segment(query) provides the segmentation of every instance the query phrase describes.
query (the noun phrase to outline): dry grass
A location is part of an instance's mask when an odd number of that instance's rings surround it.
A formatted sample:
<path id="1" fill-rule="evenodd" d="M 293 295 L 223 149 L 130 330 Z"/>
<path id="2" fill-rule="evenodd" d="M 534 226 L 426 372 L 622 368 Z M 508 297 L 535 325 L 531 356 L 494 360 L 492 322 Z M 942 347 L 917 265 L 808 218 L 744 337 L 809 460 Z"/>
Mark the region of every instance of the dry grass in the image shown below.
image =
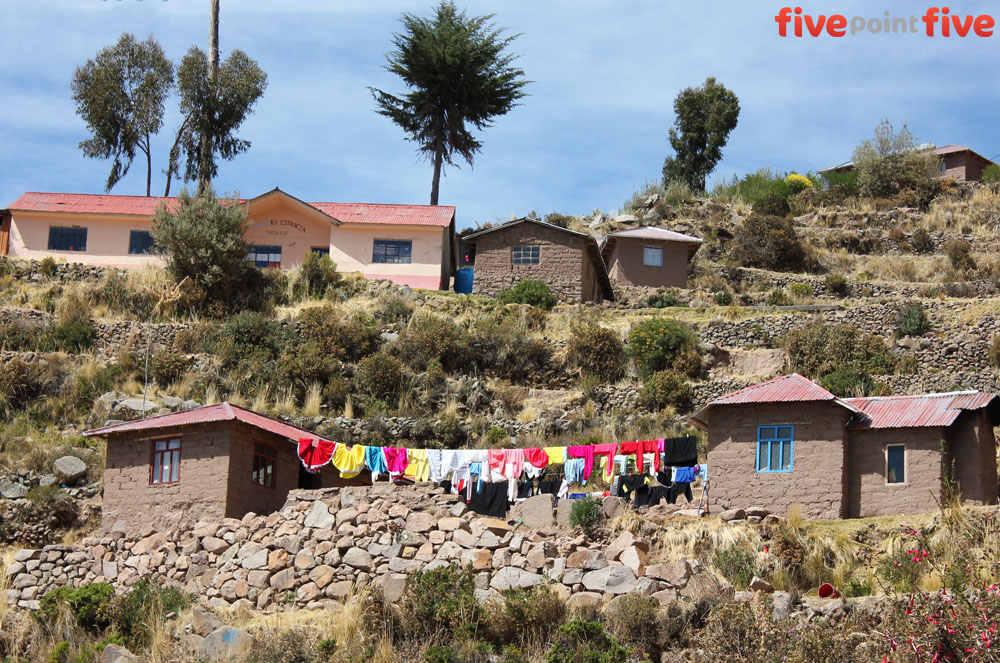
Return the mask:
<path id="1" fill-rule="evenodd" d="M 302 408 L 302 414 L 306 416 L 317 416 L 321 414 L 322 396 L 322 385 L 317 382 L 310 384 L 307 390 Z"/>
<path id="2" fill-rule="evenodd" d="M 272 412 L 277 415 L 294 416 L 298 410 L 293 388 L 289 387 L 278 392 L 273 403 Z"/>
<path id="3" fill-rule="evenodd" d="M 355 411 L 354 412 L 353 398 L 350 394 L 345 398 L 345 403 L 343 408 L 342 417 L 349 419 L 354 419 Z"/>

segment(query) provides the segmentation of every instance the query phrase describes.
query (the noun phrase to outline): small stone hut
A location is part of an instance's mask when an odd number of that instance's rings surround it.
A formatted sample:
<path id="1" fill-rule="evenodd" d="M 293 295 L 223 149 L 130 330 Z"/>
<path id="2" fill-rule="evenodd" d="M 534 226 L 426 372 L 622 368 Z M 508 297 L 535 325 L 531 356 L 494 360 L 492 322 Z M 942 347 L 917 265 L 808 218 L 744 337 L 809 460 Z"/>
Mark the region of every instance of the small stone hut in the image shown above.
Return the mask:
<path id="1" fill-rule="evenodd" d="M 1000 401 L 994 394 L 972 391 L 935 394 L 841 399 L 799 374 L 790 374 L 722 396 L 692 415 L 691 422 L 708 432 L 708 460 L 713 501 L 729 506 L 761 505 L 782 514 L 795 504 L 802 505 L 804 515 L 814 518 L 867 517 L 934 511 L 938 500 L 955 490 L 967 504 L 997 504 L 998 480 L 994 425 L 1000 421 Z"/>
<path id="2" fill-rule="evenodd" d="M 299 460 L 296 449 L 298 438 L 326 439 L 309 431 L 224 402 L 146 419 L 115 424 L 88 431 L 84 435 L 104 438 L 107 444 L 102 523 L 102 531 L 118 529 L 131 534 L 151 525 L 162 531 L 175 526 L 226 517 L 241 518 L 247 513 L 268 514 L 281 509 L 290 490 L 345 485 L 331 465 L 317 475 L 306 472 Z"/>
<path id="3" fill-rule="evenodd" d="M 503 225 L 467 235 L 464 240 L 474 253 L 475 272 L 473 290 L 475 294 L 494 295 L 501 290 L 509 288 L 525 278 L 545 281 L 560 300 L 570 302 L 589 302 L 614 301 L 614 295 L 609 277 L 596 240 L 592 236 L 529 218 L 522 218 Z"/>
<path id="4" fill-rule="evenodd" d="M 611 281 L 615 284 L 664 288 L 687 288 L 688 263 L 702 244 L 701 239 L 662 228 L 648 227 L 611 231 L 602 243 L 602 256 L 608 270 Z"/>

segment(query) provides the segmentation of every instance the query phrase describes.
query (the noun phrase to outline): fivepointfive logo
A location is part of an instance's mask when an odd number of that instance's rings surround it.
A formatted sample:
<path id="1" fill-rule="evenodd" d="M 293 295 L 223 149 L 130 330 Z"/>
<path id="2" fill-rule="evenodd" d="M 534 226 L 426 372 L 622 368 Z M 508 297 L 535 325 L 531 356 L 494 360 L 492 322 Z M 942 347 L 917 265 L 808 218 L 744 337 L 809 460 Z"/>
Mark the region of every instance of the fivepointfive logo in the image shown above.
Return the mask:
<path id="1" fill-rule="evenodd" d="M 928 37 L 992 37 L 996 21 L 993 17 L 985 14 L 976 16 L 954 12 L 948 7 L 929 7 L 923 15 L 893 15 L 887 10 L 882 17 L 853 16 L 849 18 L 841 14 L 823 15 L 812 15 L 804 13 L 801 7 L 783 7 L 775 17 L 779 36 L 788 38 L 789 34 L 795 37 L 819 37 L 823 35 L 838 38 L 864 33 L 873 34 L 922 34 Z"/>

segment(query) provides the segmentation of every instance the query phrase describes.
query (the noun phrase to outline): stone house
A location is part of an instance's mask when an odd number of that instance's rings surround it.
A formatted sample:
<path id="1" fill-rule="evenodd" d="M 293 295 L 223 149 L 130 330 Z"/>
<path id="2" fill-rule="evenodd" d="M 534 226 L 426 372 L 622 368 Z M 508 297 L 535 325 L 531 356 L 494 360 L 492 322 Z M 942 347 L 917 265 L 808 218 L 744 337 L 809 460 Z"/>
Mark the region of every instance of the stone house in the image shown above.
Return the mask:
<path id="1" fill-rule="evenodd" d="M 645 286 L 661 288 L 686 288 L 688 264 L 701 245 L 702 239 L 661 228 L 647 226 L 610 232 L 601 244 L 602 256 L 612 283 L 630 286 Z"/>
<path id="2" fill-rule="evenodd" d="M 529 218 L 522 218 L 496 227 L 466 235 L 464 239 L 474 256 L 474 293 L 491 296 L 523 279 L 537 279 L 546 282 L 560 300 L 570 302 L 589 302 L 614 301 L 614 295 L 609 277 L 596 240 L 592 236 Z"/>
<path id="3" fill-rule="evenodd" d="M 310 474 L 302 468 L 295 448 L 300 437 L 326 439 L 311 432 L 227 403 L 222 403 L 135 421 L 119 423 L 88 431 L 83 434 L 106 439 L 102 532 L 113 528 L 135 533 L 153 522 L 162 530 L 203 520 L 243 517 L 246 513 L 269 514 L 281 508 L 290 490 L 344 485 L 337 471 L 330 469 L 319 474 Z"/>
<path id="4" fill-rule="evenodd" d="M 984 170 L 990 165 L 994 165 L 993 161 L 979 154 L 967 147 L 952 145 L 947 145 L 939 148 L 927 143 L 919 148 L 931 152 L 939 157 L 939 171 L 941 177 L 948 177 L 964 181 L 980 181 Z M 852 161 L 848 161 L 816 172 L 820 174 L 829 173 L 836 173 L 843 174 L 854 170 L 854 165 Z"/>
<path id="5" fill-rule="evenodd" d="M 782 514 L 795 504 L 802 505 L 804 515 L 813 518 L 864 517 L 934 511 L 940 499 L 954 488 L 968 504 L 996 504 L 998 499 L 997 449 L 992 427 L 1000 421 L 1000 402 L 994 394 L 972 391 L 919 395 L 841 399 L 799 374 L 790 374 L 716 398 L 691 416 L 692 423 L 707 432 L 712 501 L 730 506 L 761 505 Z"/>

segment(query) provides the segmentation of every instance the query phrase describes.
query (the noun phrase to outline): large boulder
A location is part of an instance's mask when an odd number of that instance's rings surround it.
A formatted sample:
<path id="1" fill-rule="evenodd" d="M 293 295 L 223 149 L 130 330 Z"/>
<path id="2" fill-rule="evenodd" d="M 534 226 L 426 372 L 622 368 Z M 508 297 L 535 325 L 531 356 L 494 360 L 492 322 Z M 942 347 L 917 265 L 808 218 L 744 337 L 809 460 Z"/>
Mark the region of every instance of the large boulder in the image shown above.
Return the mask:
<path id="1" fill-rule="evenodd" d="M 319 529 L 333 529 L 336 525 L 336 517 L 330 513 L 326 505 L 319 501 L 316 501 L 304 520 L 304 526 Z"/>
<path id="2" fill-rule="evenodd" d="M 82 460 L 74 456 L 62 456 L 54 461 L 53 466 L 53 472 L 61 483 L 72 484 L 87 476 L 87 466 Z"/>
<path id="3" fill-rule="evenodd" d="M 342 559 L 343 563 L 355 568 L 368 572 L 373 569 L 373 558 L 367 551 L 360 548 L 355 547 L 349 549 L 344 555 Z"/>
<path id="4" fill-rule="evenodd" d="M 10 499 L 17 499 L 25 497 L 28 492 L 28 488 L 21 484 L 6 478 L 0 480 L 0 494 L 3 498 Z"/>
<path id="5" fill-rule="evenodd" d="M 108 644 L 97 659 L 98 663 L 138 663 L 140 659 L 124 647 L 113 644 Z"/>
<path id="6" fill-rule="evenodd" d="M 624 566 L 606 566 L 608 567 L 585 573 L 582 580 L 585 588 L 590 591 L 617 594 L 630 593 L 636 589 L 636 578 L 631 569 Z"/>
<path id="7" fill-rule="evenodd" d="M 520 513 L 524 525 L 536 529 L 541 529 L 551 527 L 554 521 L 554 496 L 547 494 L 541 494 L 529 498 L 520 504 Z"/>
<path id="8" fill-rule="evenodd" d="M 231 659 L 241 659 L 249 655 L 255 643 L 254 638 L 244 630 L 232 627 L 222 627 L 213 631 L 200 642 L 198 649 L 198 653 L 209 660 L 213 661 Z"/>
<path id="9" fill-rule="evenodd" d="M 528 572 L 514 567 L 504 567 L 494 575 L 490 582 L 490 586 L 499 591 L 504 591 L 521 588 L 524 589 L 542 584 L 545 581 L 543 575 Z"/>

